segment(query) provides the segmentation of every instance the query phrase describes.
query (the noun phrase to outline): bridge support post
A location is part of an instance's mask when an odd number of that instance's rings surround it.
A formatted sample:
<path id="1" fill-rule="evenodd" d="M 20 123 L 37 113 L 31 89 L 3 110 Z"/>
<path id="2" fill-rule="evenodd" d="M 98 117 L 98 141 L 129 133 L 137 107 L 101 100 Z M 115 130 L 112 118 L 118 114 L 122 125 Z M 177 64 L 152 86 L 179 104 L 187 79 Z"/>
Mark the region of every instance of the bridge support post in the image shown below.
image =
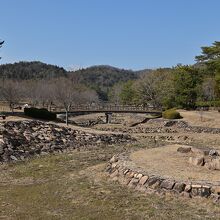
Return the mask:
<path id="1" fill-rule="evenodd" d="M 111 112 L 107 112 L 105 113 L 106 119 L 106 124 L 111 123 L 112 112 L 111 114 Z"/>

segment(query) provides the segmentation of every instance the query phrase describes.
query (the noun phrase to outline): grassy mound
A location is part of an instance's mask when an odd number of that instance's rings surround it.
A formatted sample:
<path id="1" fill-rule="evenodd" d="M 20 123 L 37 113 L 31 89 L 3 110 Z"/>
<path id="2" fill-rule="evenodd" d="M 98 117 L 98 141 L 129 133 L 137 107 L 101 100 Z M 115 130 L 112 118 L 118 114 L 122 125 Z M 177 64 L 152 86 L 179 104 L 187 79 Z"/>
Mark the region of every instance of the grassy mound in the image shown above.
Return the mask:
<path id="1" fill-rule="evenodd" d="M 162 117 L 166 119 L 181 119 L 182 117 L 179 112 L 174 109 L 169 109 L 167 110 L 162 113 Z"/>

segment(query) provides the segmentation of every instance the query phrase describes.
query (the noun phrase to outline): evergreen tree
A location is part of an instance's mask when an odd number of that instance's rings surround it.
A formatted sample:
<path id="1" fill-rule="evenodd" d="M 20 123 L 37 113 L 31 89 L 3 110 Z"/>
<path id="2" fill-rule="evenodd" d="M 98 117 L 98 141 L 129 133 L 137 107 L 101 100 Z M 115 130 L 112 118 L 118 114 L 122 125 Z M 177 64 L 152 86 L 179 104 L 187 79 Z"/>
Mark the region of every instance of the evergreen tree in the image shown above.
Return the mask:
<path id="1" fill-rule="evenodd" d="M 199 73 L 198 69 L 196 69 L 190 66 L 178 66 L 175 71 L 174 74 L 174 86 L 175 98 L 175 102 L 177 107 L 186 108 L 194 108 L 197 98 L 197 85 L 201 83 L 202 79 Z"/>
<path id="2" fill-rule="evenodd" d="M 4 43 L 4 41 L 1 41 L 0 44 L 0 49 Z M 1 60 L 1 56 L 0 58 Z"/>

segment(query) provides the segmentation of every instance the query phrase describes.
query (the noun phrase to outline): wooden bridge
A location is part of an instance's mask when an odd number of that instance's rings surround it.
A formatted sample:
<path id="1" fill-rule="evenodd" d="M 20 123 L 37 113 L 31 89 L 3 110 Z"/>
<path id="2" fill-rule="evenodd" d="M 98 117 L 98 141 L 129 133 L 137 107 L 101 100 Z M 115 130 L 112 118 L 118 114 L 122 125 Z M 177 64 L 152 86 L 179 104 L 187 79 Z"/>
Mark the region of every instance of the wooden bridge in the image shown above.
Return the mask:
<path id="1" fill-rule="evenodd" d="M 162 109 L 151 107 L 144 106 L 128 105 L 119 105 L 109 104 L 103 103 L 105 104 L 85 105 L 87 104 L 76 105 L 72 105 L 70 109 L 69 108 L 69 113 L 113 113 L 143 113 L 156 114 L 160 114 L 162 113 Z M 58 114 L 62 114 L 66 112 L 65 111 L 63 108 L 55 107 L 56 108 L 52 108 L 52 111 Z"/>

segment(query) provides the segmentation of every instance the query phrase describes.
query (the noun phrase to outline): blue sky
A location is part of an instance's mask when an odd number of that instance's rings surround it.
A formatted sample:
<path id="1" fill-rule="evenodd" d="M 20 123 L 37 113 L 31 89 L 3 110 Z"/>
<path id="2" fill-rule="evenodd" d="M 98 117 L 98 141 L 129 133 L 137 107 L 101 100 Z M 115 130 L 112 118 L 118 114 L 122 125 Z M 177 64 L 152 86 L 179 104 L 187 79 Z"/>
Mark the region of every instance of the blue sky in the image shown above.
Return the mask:
<path id="1" fill-rule="evenodd" d="M 194 57 L 201 52 L 200 46 L 209 45 L 216 40 L 220 41 L 220 30 L 219 26 L 220 20 L 220 0 L 0 0 L 0 39 L 5 39 L 5 45 L 1 48 L 0 53 L 2 57 L 1 63 L 8 63 L 20 61 L 27 61 L 36 60 L 69 68 L 85 67 L 93 65 L 100 65 L 105 64 L 128 69 L 136 69 L 166 67 L 173 66 L 179 63 L 186 64 L 190 64 L 194 63 Z"/>

